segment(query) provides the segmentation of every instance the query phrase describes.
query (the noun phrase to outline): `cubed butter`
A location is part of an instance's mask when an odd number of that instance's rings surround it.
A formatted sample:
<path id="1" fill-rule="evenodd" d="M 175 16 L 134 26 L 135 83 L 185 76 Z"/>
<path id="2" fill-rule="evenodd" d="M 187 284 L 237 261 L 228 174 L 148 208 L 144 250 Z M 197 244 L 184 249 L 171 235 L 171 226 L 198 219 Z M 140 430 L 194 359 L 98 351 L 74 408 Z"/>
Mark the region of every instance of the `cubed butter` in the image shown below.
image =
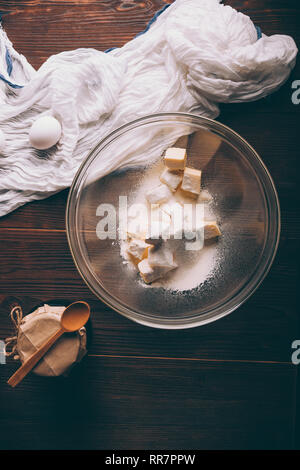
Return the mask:
<path id="1" fill-rule="evenodd" d="M 204 227 L 204 238 L 206 239 L 210 239 L 218 237 L 221 235 L 221 232 L 216 222 L 217 221 L 206 221 Z"/>
<path id="2" fill-rule="evenodd" d="M 206 190 L 201 190 L 200 195 L 198 201 L 201 202 L 210 202 L 212 199 L 212 197 L 210 193 Z"/>
<path id="3" fill-rule="evenodd" d="M 183 170 L 185 166 L 187 156 L 186 149 L 175 147 L 171 147 L 166 150 L 164 158 L 165 165 L 170 169 L 173 170 Z"/>
<path id="4" fill-rule="evenodd" d="M 170 224 L 171 220 L 171 217 L 169 213 L 163 209 L 165 203 L 164 202 L 161 206 L 151 205 L 150 214 L 150 221 L 151 223 L 160 222 L 163 224 Z"/>
<path id="5" fill-rule="evenodd" d="M 148 249 L 150 245 L 140 239 L 131 239 L 128 245 L 127 253 L 132 257 L 134 262 L 136 264 L 142 260 L 143 258 L 147 257 Z"/>
<path id="6" fill-rule="evenodd" d="M 153 220 L 155 221 L 152 221 L 149 227 L 145 237 L 145 242 L 153 245 L 157 245 L 161 244 L 162 241 L 168 239 L 170 236 L 170 222 L 166 223 L 161 221 Z"/>
<path id="7" fill-rule="evenodd" d="M 172 251 L 164 244 L 162 244 L 156 247 L 153 246 L 149 248 L 148 255 L 148 261 L 150 266 L 153 267 L 159 266 L 166 267 L 173 267 L 174 265 L 174 257 Z"/>
<path id="8" fill-rule="evenodd" d="M 159 266 L 151 267 L 149 264 L 148 259 L 144 259 L 138 264 L 138 268 L 141 276 L 145 283 L 149 284 L 163 277 L 170 271 L 176 268 L 178 266 Z"/>
<path id="9" fill-rule="evenodd" d="M 168 186 L 171 189 L 174 193 L 182 181 L 183 175 L 182 171 L 178 170 L 171 170 L 168 168 L 166 168 L 160 176 L 160 181 Z"/>
<path id="10" fill-rule="evenodd" d="M 160 207 L 161 211 L 163 212 L 171 219 L 177 216 L 179 216 L 181 219 L 182 217 L 183 208 L 181 204 L 175 200 L 169 202 L 161 204 Z"/>
<path id="11" fill-rule="evenodd" d="M 159 204 L 168 201 L 172 194 L 171 189 L 170 191 L 169 187 L 164 184 L 160 184 L 160 185 L 151 190 L 146 193 L 146 197 L 147 201 L 151 204 Z"/>
<path id="12" fill-rule="evenodd" d="M 181 189 L 187 193 L 198 196 L 200 194 L 201 186 L 201 171 L 199 170 L 194 169 L 186 167 L 184 171 L 183 178 L 181 186 Z"/>

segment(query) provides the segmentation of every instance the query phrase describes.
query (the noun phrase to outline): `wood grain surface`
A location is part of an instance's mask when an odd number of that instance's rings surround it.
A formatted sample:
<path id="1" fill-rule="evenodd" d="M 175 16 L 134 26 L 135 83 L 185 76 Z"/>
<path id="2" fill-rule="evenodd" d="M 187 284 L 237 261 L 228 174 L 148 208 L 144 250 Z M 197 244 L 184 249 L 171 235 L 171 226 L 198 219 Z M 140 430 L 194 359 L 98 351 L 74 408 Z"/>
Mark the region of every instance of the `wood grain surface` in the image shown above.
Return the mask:
<path id="1" fill-rule="evenodd" d="M 0 339 L 12 334 L 12 328 L 8 317 L 10 305 L 20 301 L 26 313 L 41 302 L 62 298 L 69 300 L 85 299 L 91 303 L 93 311 L 93 338 L 88 356 L 67 378 L 45 379 L 30 375 L 13 391 L 4 383 L 18 365 L 11 359 L 0 368 L 0 449 L 299 449 L 299 380 L 297 367 L 291 363 L 291 342 L 300 338 L 298 314 L 300 216 L 299 211 L 299 126 L 300 106 L 292 103 L 292 82 L 300 78 L 299 60 L 291 77 L 279 92 L 256 103 L 233 105 L 222 105 L 219 120 L 238 132 L 255 147 L 268 167 L 278 190 L 282 213 L 282 233 L 278 254 L 267 278 L 247 303 L 229 316 L 205 327 L 181 331 L 156 330 L 140 326 L 120 316 L 95 298 L 82 281 L 74 266 L 67 244 L 64 217 L 68 189 L 44 201 L 31 203 L 0 220 Z M 129 1 L 109 0 L 95 1 L 49 0 L 1 1 L 0 9 L 5 29 L 14 46 L 37 68 L 52 54 L 80 47 L 91 47 L 104 50 L 112 46 L 121 46 L 143 29 L 155 12 L 167 3 L 160 0 Z M 267 34 L 290 34 L 300 46 L 300 2 L 292 0 L 230 0 L 225 2 L 247 15 Z"/>

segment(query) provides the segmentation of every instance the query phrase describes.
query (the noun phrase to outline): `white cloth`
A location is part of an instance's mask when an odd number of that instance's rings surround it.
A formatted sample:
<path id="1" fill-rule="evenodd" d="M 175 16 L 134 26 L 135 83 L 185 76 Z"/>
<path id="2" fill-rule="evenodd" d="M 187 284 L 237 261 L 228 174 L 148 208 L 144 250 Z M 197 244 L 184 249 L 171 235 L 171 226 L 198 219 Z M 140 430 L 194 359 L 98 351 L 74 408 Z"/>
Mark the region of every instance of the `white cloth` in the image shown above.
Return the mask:
<path id="1" fill-rule="evenodd" d="M 258 37 L 256 28 L 247 16 L 221 4 L 219 0 L 177 0 L 159 15 L 145 34 L 141 34 L 121 48 L 106 53 L 91 49 L 78 49 L 51 56 L 36 72 L 24 58 L 14 50 L 4 31 L 0 29 L 0 128 L 5 134 L 6 144 L 0 156 L 0 216 L 31 200 L 44 198 L 70 185 L 80 164 L 94 145 L 109 132 L 123 124 L 146 114 L 177 111 L 191 112 L 215 119 L 219 115 L 218 103 L 249 101 L 264 97 L 279 88 L 287 79 L 295 64 L 297 48 L 292 37 L 280 35 Z M 29 146 L 28 133 L 33 121 L 44 114 L 54 114 L 62 124 L 62 136 L 58 145 L 47 151 L 38 151 Z M 107 162 L 103 162 L 102 174 L 130 162 L 115 160 L 112 154 Z M 14 88 L 15 85 L 26 85 L 22 88 Z M 12 71 L 10 65 L 9 54 L 11 58 Z"/>

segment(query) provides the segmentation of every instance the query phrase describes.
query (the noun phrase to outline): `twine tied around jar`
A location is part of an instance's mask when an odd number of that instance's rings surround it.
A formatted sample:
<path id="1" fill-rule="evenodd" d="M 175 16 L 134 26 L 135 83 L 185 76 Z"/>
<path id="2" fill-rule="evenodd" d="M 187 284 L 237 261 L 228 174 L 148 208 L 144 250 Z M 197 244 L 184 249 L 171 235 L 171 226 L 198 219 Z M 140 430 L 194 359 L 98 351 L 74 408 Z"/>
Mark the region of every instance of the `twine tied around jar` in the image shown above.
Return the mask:
<path id="1" fill-rule="evenodd" d="M 16 354 L 17 350 L 17 341 L 19 330 L 23 317 L 23 311 L 21 306 L 20 305 L 16 305 L 11 309 L 10 313 L 10 317 L 15 329 L 15 335 L 11 337 L 6 338 L 5 341 L 5 356 L 9 357 L 14 355 L 14 360 L 18 360 L 20 355 Z"/>

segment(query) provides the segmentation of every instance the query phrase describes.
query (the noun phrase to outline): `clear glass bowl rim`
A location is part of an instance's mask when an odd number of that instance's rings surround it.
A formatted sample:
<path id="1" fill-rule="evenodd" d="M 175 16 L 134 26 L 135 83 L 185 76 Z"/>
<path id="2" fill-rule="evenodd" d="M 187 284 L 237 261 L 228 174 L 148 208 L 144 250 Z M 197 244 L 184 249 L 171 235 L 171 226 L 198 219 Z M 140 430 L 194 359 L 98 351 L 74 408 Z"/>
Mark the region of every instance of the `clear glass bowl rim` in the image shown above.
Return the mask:
<path id="1" fill-rule="evenodd" d="M 147 115 L 125 124 L 116 129 L 104 137 L 89 153 L 78 169 L 69 192 L 66 208 L 66 230 L 69 247 L 75 264 L 80 275 L 89 288 L 98 298 L 115 311 L 128 318 L 146 326 L 168 329 L 183 329 L 208 324 L 230 314 L 239 307 L 255 292 L 269 272 L 277 252 L 280 236 L 281 224 L 279 198 L 273 180 L 267 168 L 258 154 L 250 144 L 236 132 L 227 126 L 217 121 L 191 113 L 174 112 Z M 241 290 L 235 294 L 223 304 L 204 313 L 184 319 L 179 318 L 170 320 L 147 315 L 131 310 L 105 291 L 97 282 L 97 280 L 87 268 L 80 248 L 80 244 L 76 227 L 78 204 L 82 182 L 88 168 L 104 147 L 127 131 L 152 122 L 174 122 L 174 118 L 180 118 L 182 123 L 191 124 L 190 120 L 196 121 L 198 125 L 205 125 L 212 131 L 217 131 L 231 142 L 238 143 L 247 151 L 243 152 L 252 166 L 256 166 L 256 172 L 263 189 L 268 208 L 268 232 L 267 241 L 264 248 L 264 256 L 262 261 L 255 272 Z"/>

